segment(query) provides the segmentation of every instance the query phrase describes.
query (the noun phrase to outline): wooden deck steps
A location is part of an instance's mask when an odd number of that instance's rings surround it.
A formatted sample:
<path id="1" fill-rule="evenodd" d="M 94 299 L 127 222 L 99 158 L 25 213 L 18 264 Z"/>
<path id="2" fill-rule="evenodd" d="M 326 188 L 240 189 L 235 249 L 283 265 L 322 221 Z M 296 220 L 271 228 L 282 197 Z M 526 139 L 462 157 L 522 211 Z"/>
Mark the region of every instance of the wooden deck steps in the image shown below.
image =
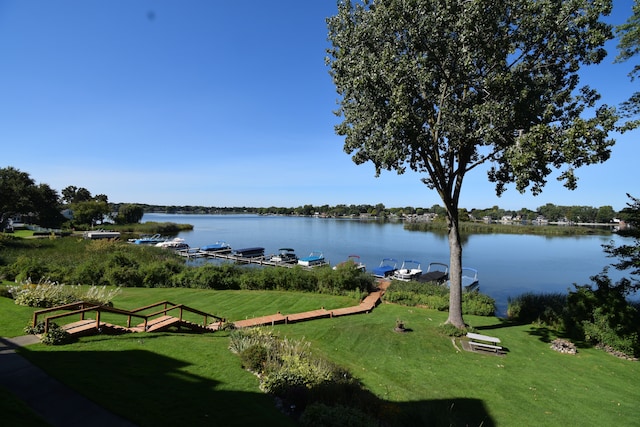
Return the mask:
<path id="1" fill-rule="evenodd" d="M 61 328 L 71 335 L 79 335 L 86 334 L 92 332 L 96 329 L 96 319 L 85 319 L 67 324 L 62 326 Z"/>

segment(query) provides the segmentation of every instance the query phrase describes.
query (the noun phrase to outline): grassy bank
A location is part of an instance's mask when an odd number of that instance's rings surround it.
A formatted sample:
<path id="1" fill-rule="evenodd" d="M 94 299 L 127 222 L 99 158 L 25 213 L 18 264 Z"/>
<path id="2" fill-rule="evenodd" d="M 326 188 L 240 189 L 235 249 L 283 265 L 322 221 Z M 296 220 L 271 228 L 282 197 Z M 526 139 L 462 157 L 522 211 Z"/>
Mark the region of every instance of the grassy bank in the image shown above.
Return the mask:
<path id="1" fill-rule="evenodd" d="M 310 341 L 314 350 L 350 370 L 378 400 L 373 412 L 400 425 L 549 425 L 635 425 L 638 415 L 640 365 L 636 362 L 625 361 L 598 350 L 582 346 L 574 356 L 557 353 L 549 348 L 550 332 L 528 325 L 515 325 L 496 318 L 468 316 L 464 319 L 481 333 L 499 337 L 509 352 L 503 357 L 464 352 L 459 344 L 441 333 L 438 326 L 446 319 L 447 313 L 385 303 L 369 314 L 319 320 L 273 327 L 281 336 Z M 241 368 L 239 358 L 228 350 L 229 340 L 226 332 L 205 335 L 178 333 L 137 334 L 87 337 L 67 346 L 49 347 L 39 344 L 22 349 L 22 354 L 67 384 L 141 426 L 162 425 L 294 425 L 291 420 L 276 410 L 271 399 L 259 391 L 257 378 Z M 127 288 L 115 298 L 114 305 L 129 308 L 167 299 L 236 320 L 280 311 L 287 313 L 323 307 L 353 304 L 348 298 L 313 294 L 243 291 L 220 291 L 185 289 L 137 289 Z M 8 298 L 0 298 L 0 336 L 17 334 L 31 316 L 32 309 L 16 306 Z M 403 320 L 411 332 L 399 334 L 393 331 L 397 319 Z"/>
<path id="2" fill-rule="evenodd" d="M 608 235 L 612 234 L 611 229 L 604 227 L 543 225 L 531 225 L 488 223 L 473 221 L 460 221 L 459 228 L 461 233 L 470 234 L 516 234 L 537 235 L 560 236 L 599 235 Z M 445 221 L 433 221 L 431 222 L 405 223 L 404 228 L 411 231 L 435 232 L 447 234 L 447 225 Z"/>

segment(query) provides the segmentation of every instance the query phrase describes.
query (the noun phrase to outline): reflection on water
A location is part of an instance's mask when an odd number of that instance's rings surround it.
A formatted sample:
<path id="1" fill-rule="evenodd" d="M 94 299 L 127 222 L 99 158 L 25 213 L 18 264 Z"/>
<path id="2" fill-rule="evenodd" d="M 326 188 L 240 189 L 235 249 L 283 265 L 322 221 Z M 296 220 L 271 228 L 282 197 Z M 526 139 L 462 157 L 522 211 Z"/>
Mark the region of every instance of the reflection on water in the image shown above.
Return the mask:
<path id="1" fill-rule="evenodd" d="M 306 256 L 312 251 L 321 251 L 332 265 L 347 259 L 349 255 L 357 254 L 370 270 L 381 262 L 383 258 L 395 258 L 400 264 L 404 260 L 420 260 L 425 271 L 429 262 L 442 262 L 448 264 L 449 252 L 446 232 L 421 232 L 405 230 L 402 223 L 299 217 L 243 215 L 195 215 L 145 214 L 143 221 L 171 222 L 193 224 L 194 230 L 180 233 L 191 247 L 198 247 L 224 240 L 234 248 L 262 246 L 267 254 L 277 253 L 279 248 L 292 247 L 299 256 Z M 565 292 L 575 284 L 590 284 L 590 278 L 612 262 L 603 251 L 601 246 L 613 239 L 617 246 L 624 241 L 620 236 L 580 236 L 568 237 L 501 234 L 473 234 L 463 236 L 463 266 L 479 269 L 480 290 L 496 299 L 500 316 L 506 312 L 508 298 L 527 292 Z M 612 269 L 609 275 L 615 279 L 620 277 L 618 272 Z"/>

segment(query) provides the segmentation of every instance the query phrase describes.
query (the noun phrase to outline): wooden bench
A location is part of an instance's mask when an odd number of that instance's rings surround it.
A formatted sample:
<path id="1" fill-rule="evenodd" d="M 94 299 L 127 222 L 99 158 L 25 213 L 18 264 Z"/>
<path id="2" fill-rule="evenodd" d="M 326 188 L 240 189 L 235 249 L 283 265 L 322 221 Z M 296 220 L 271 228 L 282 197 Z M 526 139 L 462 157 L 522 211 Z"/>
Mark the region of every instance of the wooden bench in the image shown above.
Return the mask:
<path id="1" fill-rule="evenodd" d="M 495 351 L 496 353 L 503 349 L 498 344 L 501 342 L 499 338 L 479 334 L 471 333 L 467 333 L 467 338 L 469 338 L 469 345 L 473 348 L 479 347 L 483 349 L 489 349 Z"/>

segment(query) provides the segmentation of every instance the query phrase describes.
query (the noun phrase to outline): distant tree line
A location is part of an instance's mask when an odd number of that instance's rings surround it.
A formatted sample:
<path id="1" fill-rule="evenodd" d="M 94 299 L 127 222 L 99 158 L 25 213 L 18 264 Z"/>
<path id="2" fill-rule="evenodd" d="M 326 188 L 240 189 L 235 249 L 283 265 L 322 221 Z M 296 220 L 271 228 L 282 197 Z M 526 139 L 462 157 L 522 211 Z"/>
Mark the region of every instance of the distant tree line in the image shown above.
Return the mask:
<path id="1" fill-rule="evenodd" d="M 19 215 L 25 221 L 45 227 L 54 228 L 64 227 L 81 229 L 101 224 L 106 220 L 121 224 L 138 223 L 145 213 L 221 214 L 242 213 L 269 215 L 284 215 L 307 216 L 317 215 L 331 217 L 358 217 L 365 216 L 383 220 L 391 218 L 402 218 L 408 216 L 431 214 L 442 218 L 446 217 L 446 210 L 438 204 L 428 207 L 417 207 L 409 206 L 388 208 L 384 204 L 318 205 L 307 204 L 295 207 L 256 207 L 238 206 L 234 207 L 178 206 L 154 205 L 138 203 L 109 203 L 107 194 L 92 195 L 88 189 L 71 185 L 65 188 L 59 193 L 46 184 L 36 184 L 29 174 L 12 167 L 0 168 L 0 229 L 4 229 L 11 218 Z M 472 217 L 476 219 L 487 217 L 498 220 L 506 216 L 526 220 L 532 220 L 541 215 L 550 221 L 562 221 L 607 223 L 618 217 L 624 220 L 625 212 L 617 212 L 610 206 L 593 207 L 589 206 L 564 206 L 548 203 L 534 211 L 524 208 L 517 210 L 506 210 L 496 206 L 484 209 L 460 209 L 462 218 Z"/>
<path id="2" fill-rule="evenodd" d="M 331 217 L 358 217 L 364 215 L 383 219 L 416 215 L 433 214 L 437 216 L 446 216 L 445 208 L 437 204 L 430 207 L 415 207 L 411 206 L 387 208 L 384 204 L 380 203 L 374 205 L 367 204 L 313 205 L 309 204 L 296 207 L 222 207 L 190 206 L 173 206 L 138 204 L 145 213 L 194 214 L 232 214 L 243 213 L 267 215 L 285 215 L 308 216 L 317 215 Z M 504 217 L 517 218 L 524 220 L 534 220 L 541 215 L 550 221 L 560 221 L 610 223 L 613 219 L 623 216 L 623 212 L 617 212 L 609 205 L 599 207 L 585 206 L 565 206 L 548 203 L 534 210 L 524 208 L 513 210 L 504 209 L 497 206 L 487 208 L 461 209 L 461 217 L 469 216 L 479 220 L 485 217 L 498 220 Z M 119 212 L 121 204 L 112 204 L 113 212 Z"/>

